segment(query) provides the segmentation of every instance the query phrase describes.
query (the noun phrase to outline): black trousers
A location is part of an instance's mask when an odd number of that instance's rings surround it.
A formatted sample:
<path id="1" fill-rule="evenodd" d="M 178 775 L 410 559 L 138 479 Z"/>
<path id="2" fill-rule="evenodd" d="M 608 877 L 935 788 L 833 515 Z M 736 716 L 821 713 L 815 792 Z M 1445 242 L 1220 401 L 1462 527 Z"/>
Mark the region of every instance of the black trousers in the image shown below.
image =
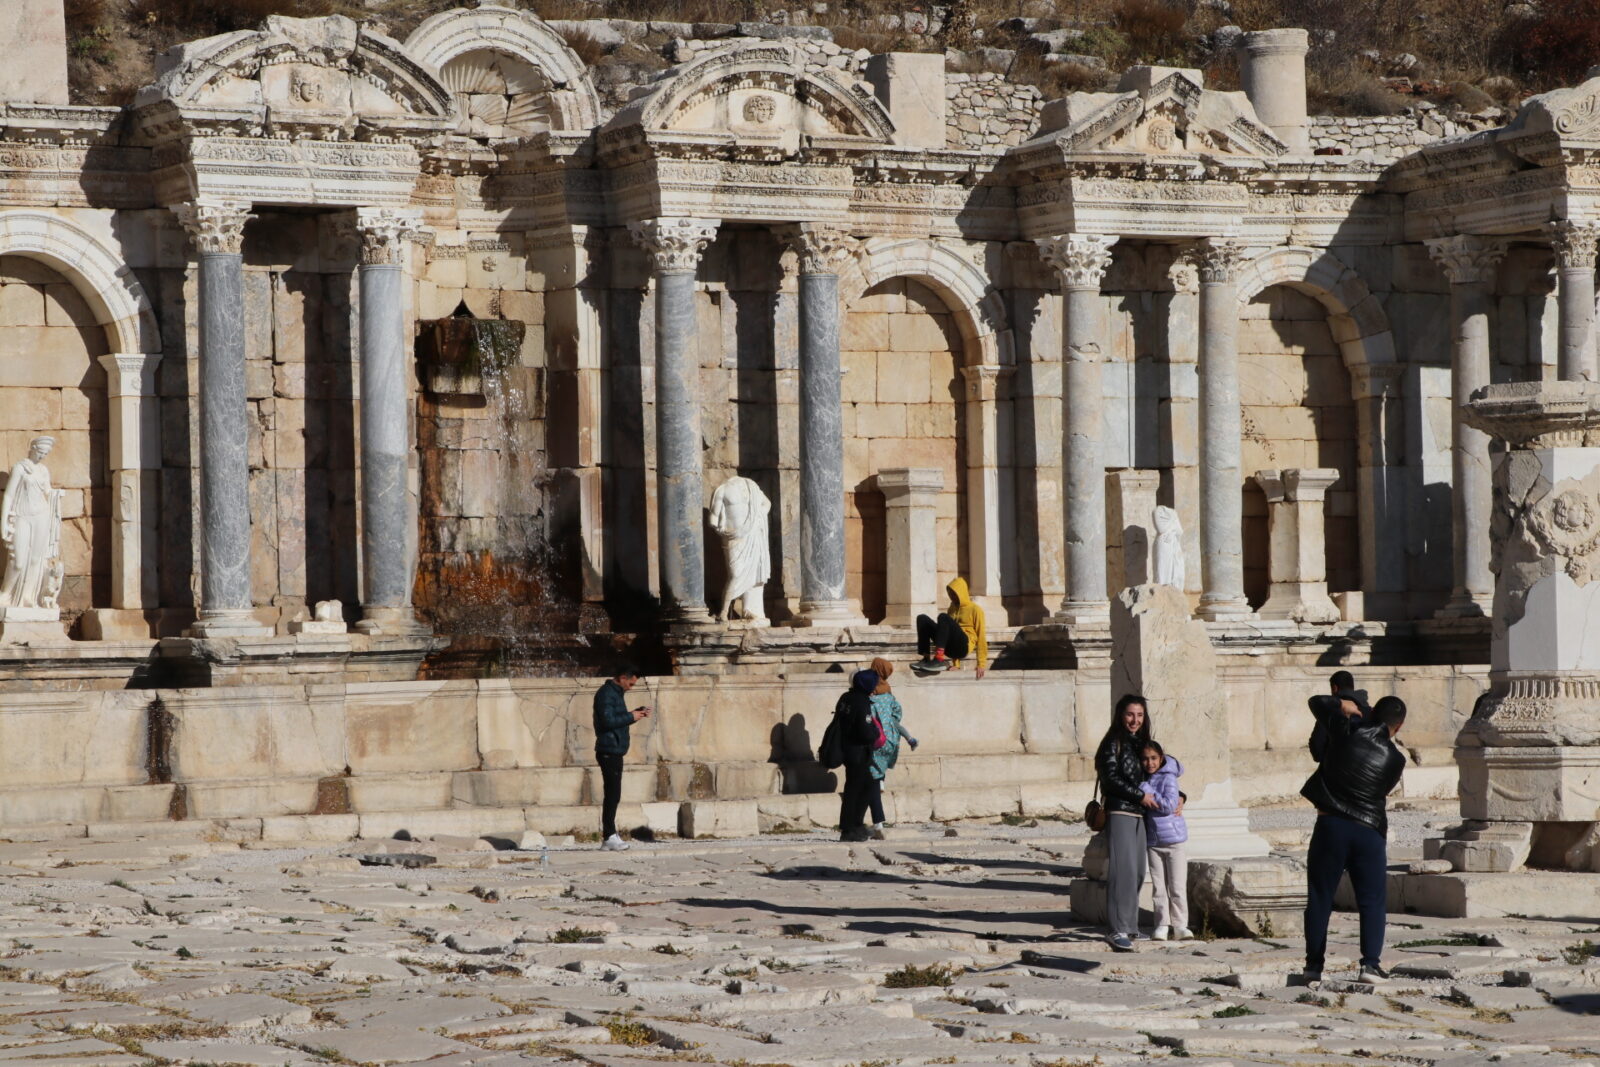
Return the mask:
<path id="1" fill-rule="evenodd" d="M 596 753 L 596 757 L 601 773 L 603 789 L 602 812 L 602 840 L 617 833 L 615 820 L 617 808 L 620 801 L 624 757 L 620 755 Z"/>
<path id="2" fill-rule="evenodd" d="M 872 797 L 874 781 L 870 772 L 870 752 L 862 748 L 849 750 L 843 768 L 845 772 L 845 782 L 841 800 L 840 827 L 841 834 L 864 828 L 866 813 Z"/>
<path id="3" fill-rule="evenodd" d="M 960 660 L 967 656 L 969 649 L 968 638 L 959 625 L 947 613 L 940 613 L 936 621 L 926 615 L 919 615 L 916 620 L 919 658 L 926 659 L 930 657 L 932 648 L 942 648 L 949 659 Z"/>

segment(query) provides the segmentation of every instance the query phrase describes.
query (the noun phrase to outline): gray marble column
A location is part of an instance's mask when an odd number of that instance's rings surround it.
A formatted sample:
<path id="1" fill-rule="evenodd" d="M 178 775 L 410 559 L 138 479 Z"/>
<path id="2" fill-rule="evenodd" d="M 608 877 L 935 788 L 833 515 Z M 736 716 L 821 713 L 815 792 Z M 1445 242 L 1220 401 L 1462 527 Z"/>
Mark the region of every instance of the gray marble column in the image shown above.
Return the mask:
<path id="1" fill-rule="evenodd" d="M 199 436 L 201 576 L 201 601 L 197 620 L 189 632 L 196 637 L 262 635 L 272 631 L 256 621 L 252 613 L 248 444 L 248 405 L 246 400 L 242 252 L 243 227 L 250 216 L 250 203 L 236 201 L 199 201 L 172 208 L 199 252 Z"/>
<path id="2" fill-rule="evenodd" d="M 1490 569 L 1490 523 L 1492 512 L 1492 474 L 1489 436 L 1463 421 L 1461 405 L 1491 381 L 1490 309 L 1495 271 L 1506 250 L 1505 241 L 1464 235 L 1427 240 L 1427 247 L 1450 281 L 1451 313 L 1453 328 L 1452 369 L 1452 498 L 1454 586 L 1449 601 L 1438 614 L 1444 617 L 1486 616 L 1492 608 L 1494 578 Z"/>
<path id="3" fill-rule="evenodd" d="M 659 588 L 665 619 L 676 624 L 703 625 L 713 622 L 706 605 L 703 524 L 704 500 L 698 378 L 700 369 L 695 302 L 695 272 L 705 247 L 714 239 L 719 221 L 691 218 L 663 218 L 628 224 L 633 238 L 650 253 L 655 276 L 656 357 L 655 376 L 656 464 Z"/>
<path id="4" fill-rule="evenodd" d="M 838 275 L 859 244 L 843 230 L 805 223 L 784 235 L 798 255 L 801 538 L 801 598 L 795 626 L 842 626 L 866 624 L 859 604 L 847 597 L 846 576 L 844 458 L 843 453 Z"/>
<path id="5" fill-rule="evenodd" d="M 372 208 L 356 210 L 356 226 L 361 238 L 361 263 L 358 269 L 359 301 L 361 523 L 363 619 L 355 625 L 363 633 L 408 633 L 420 630 L 411 603 L 416 522 L 408 485 L 410 447 L 403 253 L 406 239 L 421 227 L 420 212 L 406 209 Z"/>
<path id="6" fill-rule="evenodd" d="M 1558 355 L 1558 377 L 1562 380 L 1596 380 L 1600 370 L 1596 365 L 1596 349 L 1594 332 L 1596 251 L 1600 228 L 1597 224 L 1562 221 L 1552 224 L 1552 244 L 1557 263 L 1560 340 Z"/>
<path id="7" fill-rule="evenodd" d="M 1198 610 L 1199 617 L 1211 620 L 1249 616 L 1252 612 L 1244 592 L 1242 546 L 1241 415 L 1237 342 L 1238 302 L 1236 274 L 1243 250 L 1232 240 L 1213 238 L 1202 243 L 1194 253 L 1199 272 L 1200 348 L 1199 352 L 1201 541 L 1202 593 Z"/>
<path id="8" fill-rule="evenodd" d="M 1054 618 L 1071 623 L 1109 622 L 1107 563 L 1102 368 L 1107 342 L 1101 284 L 1112 259 L 1110 247 L 1118 238 L 1091 234 L 1073 234 L 1035 240 L 1043 257 L 1057 271 L 1062 285 L 1064 305 L 1063 353 L 1063 488 L 1065 525 L 1066 593 Z"/>

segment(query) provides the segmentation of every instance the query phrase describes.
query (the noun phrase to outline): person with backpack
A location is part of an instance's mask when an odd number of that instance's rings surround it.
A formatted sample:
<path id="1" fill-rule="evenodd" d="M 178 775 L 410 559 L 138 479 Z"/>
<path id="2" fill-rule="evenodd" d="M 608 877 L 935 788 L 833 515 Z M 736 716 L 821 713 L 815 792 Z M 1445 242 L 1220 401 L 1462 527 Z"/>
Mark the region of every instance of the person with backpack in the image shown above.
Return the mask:
<path id="1" fill-rule="evenodd" d="M 1386 799 L 1402 776 L 1407 759 L 1393 741 L 1406 719 L 1406 705 L 1396 696 L 1380 698 L 1366 721 L 1343 713 L 1339 697 L 1331 694 L 1312 698 L 1310 708 L 1327 735 L 1327 747 L 1317 771 L 1306 782 L 1300 793 L 1314 805 L 1317 815 L 1307 857 L 1307 903 L 1304 916 L 1306 961 L 1301 980 L 1310 987 L 1320 983 L 1325 962 L 1328 923 L 1341 876 L 1348 872 L 1360 917 L 1360 981 L 1375 984 L 1389 980 L 1381 965 L 1387 906 L 1387 832 Z"/>
<path id="2" fill-rule="evenodd" d="M 872 788 L 871 759 L 883 736 L 872 708 L 872 695 L 880 680 L 876 671 L 862 670 L 852 675 L 851 686 L 836 702 L 833 720 L 824 736 L 820 758 L 825 767 L 842 766 L 845 776 L 840 813 L 840 842 L 862 842 L 871 839 L 865 823 Z"/>
<path id="3" fill-rule="evenodd" d="M 1108 849 L 1107 904 L 1109 933 L 1106 940 L 1116 952 L 1133 951 L 1133 942 L 1139 935 L 1139 893 L 1146 876 L 1147 853 L 1144 778 L 1141 756 L 1151 741 L 1153 726 L 1144 696 L 1126 693 L 1117 701 L 1111 723 L 1096 752 L 1095 763 L 1100 792 L 1104 796 L 1105 828 Z"/>
<path id="4" fill-rule="evenodd" d="M 882 785 L 888 770 L 895 766 L 902 737 L 915 751 L 919 741 L 904 730 L 902 723 L 903 709 L 890 688 L 889 679 L 894 670 L 893 664 L 881 657 L 873 660 L 871 669 L 879 675 L 879 680 L 871 699 L 873 711 L 884 734 L 884 745 L 873 750 L 870 760 L 870 772 L 873 779 L 870 796 L 870 808 L 873 821 L 870 830 L 872 836 L 881 838 L 883 829 L 886 824 L 882 796 Z"/>

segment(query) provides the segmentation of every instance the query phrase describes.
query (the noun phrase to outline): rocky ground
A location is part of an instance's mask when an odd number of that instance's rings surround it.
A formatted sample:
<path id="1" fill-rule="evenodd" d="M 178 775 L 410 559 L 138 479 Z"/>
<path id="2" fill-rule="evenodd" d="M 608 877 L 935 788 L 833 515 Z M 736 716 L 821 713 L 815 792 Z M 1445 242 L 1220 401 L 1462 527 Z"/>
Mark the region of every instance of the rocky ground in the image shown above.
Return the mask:
<path id="1" fill-rule="evenodd" d="M 1064 889 L 1086 842 L 1081 827 L 1046 822 L 1036 827 L 927 825 L 890 830 L 890 840 L 846 847 L 819 832 L 739 841 L 638 843 L 626 854 L 585 847 L 475 852 L 472 840 L 356 842 L 316 849 L 267 848 L 193 837 L 20 841 L 1 845 L 0 1065 L 400 1063 L 451 1065 L 573 1061 L 610 1065 L 678 1061 L 736 1064 L 1123 1063 L 1185 1057 L 1196 1063 L 1510 1065 L 1600 1062 L 1600 964 L 1584 943 L 1600 940 L 1594 923 L 1396 918 L 1389 931 L 1394 984 L 1378 989 L 1335 979 L 1316 992 L 1285 983 L 1300 961 L 1293 939 L 1140 943 L 1138 953 L 1118 956 L 1066 914 Z M 1344 977 L 1352 975 L 1355 919 L 1336 915 L 1334 952 Z M 1261 829 L 1292 836 L 1295 814 L 1263 815 Z"/>

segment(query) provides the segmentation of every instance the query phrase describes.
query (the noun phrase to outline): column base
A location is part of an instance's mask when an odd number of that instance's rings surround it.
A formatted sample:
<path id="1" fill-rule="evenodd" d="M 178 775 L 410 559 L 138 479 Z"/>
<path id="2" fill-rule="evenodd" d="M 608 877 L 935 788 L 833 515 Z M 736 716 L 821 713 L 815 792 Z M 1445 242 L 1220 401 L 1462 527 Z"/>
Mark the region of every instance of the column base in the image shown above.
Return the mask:
<path id="1" fill-rule="evenodd" d="M 184 636 L 195 638 L 227 638 L 273 636 L 274 628 L 258 621 L 250 610 L 237 610 L 202 612 L 192 625 L 185 630 Z"/>
<path id="2" fill-rule="evenodd" d="M 377 607 L 363 606 L 363 619 L 354 624 L 352 631 L 366 635 L 411 636 L 432 634 L 432 629 L 417 619 L 413 608 Z M 300 632 L 318 632 L 306 630 Z"/>
<path id="3" fill-rule="evenodd" d="M 1493 598 L 1492 593 L 1473 594 L 1459 591 L 1453 593 L 1445 605 L 1434 613 L 1434 618 L 1445 619 L 1474 618 L 1491 616 Z"/>
<path id="4" fill-rule="evenodd" d="M 1109 626 L 1110 620 L 1109 600 L 1085 601 L 1066 599 L 1051 616 L 1051 621 L 1079 625 Z"/>
<path id="5" fill-rule="evenodd" d="M 1342 613 L 1326 592 L 1325 583 L 1318 583 L 1322 589 L 1303 588 L 1295 583 L 1282 593 L 1269 593 L 1268 599 L 1259 610 L 1258 614 L 1261 619 L 1279 619 L 1314 624 L 1331 623 L 1341 621 Z"/>
<path id="6" fill-rule="evenodd" d="M 799 612 L 789 625 L 796 627 L 843 628 L 868 625 L 859 605 L 855 601 L 846 599 L 834 601 L 802 601 Z"/>
<path id="7" fill-rule="evenodd" d="M 1199 604 L 1195 613 L 1198 618 L 1209 621 L 1250 618 L 1254 616 L 1247 599 L 1241 594 L 1233 595 L 1202 594 Z"/>

